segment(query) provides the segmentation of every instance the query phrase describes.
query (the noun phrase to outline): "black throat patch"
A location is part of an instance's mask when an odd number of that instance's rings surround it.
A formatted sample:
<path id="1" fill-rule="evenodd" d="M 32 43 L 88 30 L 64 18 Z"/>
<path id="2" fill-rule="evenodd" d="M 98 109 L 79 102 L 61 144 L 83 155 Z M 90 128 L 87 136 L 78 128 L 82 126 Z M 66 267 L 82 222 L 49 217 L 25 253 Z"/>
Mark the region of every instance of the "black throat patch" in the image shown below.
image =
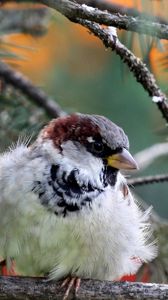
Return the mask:
<path id="1" fill-rule="evenodd" d="M 117 178 L 118 170 L 112 167 L 106 165 L 104 168 L 103 173 L 103 180 L 105 185 L 108 186 L 106 185 L 114 186 L 116 184 Z"/>
<path id="2" fill-rule="evenodd" d="M 32 190 L 34 192 L 37 194 L 40 200 L 41 204 L 45 206 L 48 210 L 52 211 L 57 215 L 65 217 L 67 215 L 74 212 L 78 213 L 84 207 L 92 208 L 92 202 L 97 196 L 105 190 L 101 189 L 94 186 L 89 181 L 86 186 L 86 184 L 82 183 L 77 180 L 79 174 L 79 170 L 75 168 L 67 175 L 66 172 L 60 172 L 60 165 L 51 165 L 50 169 L 46 170 L 45 176 L 43 177 L 47 180 L 43 181 L 35 181 Z M 102 176 L 102 182 L 105 188 L 107 185 Z"/>

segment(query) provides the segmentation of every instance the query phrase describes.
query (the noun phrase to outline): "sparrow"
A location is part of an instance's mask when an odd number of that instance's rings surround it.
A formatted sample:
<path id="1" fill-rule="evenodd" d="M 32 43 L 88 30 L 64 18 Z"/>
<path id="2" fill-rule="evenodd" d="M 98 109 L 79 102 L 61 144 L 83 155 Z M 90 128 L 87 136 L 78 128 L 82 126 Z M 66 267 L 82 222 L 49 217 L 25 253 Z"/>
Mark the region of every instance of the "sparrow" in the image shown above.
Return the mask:
<path id="1" fill-rule="evenodd" d="M 49 274 L 49 279 L 66 279 L 62 285 L 69 283 L 67 295 L 72 284 L 76 283 L 76 290 L 79 286 L 79 278 L 88 278 L 104 280 L 116 280 L 125 274 L 134 274 L 143 263 L 151 260 L 155 257 L 157 252 L 155 242 L 151 241 L 151 227 L 148 221 L 150 211 L 143 212 L 131 193 L 121 170 L 129 170 L 137 168 L 137 164 L 129 152 L 129 142 L 127 136 L 121 128 L 106 118 L 98 115 L 74 114 L 52 120 L 48 125 L 44 127 L 34 143 L 29 146 L 23 143 L 5 153 L 0 155 L 0 257 L 6 260 L 8 267 L 14 258 L 17 271 L 24 275 L 38 275 Z"/>

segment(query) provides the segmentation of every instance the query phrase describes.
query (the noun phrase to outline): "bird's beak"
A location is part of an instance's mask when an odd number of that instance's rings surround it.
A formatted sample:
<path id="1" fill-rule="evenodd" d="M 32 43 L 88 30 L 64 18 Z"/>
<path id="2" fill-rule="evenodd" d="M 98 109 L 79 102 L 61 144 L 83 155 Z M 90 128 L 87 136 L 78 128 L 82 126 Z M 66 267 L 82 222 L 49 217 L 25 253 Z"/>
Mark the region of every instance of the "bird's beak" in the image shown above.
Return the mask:
<path id="1" fill-rule="evenodd" d="M 122 152 L 118 153 L 112 155 L 107 158 L 107 163 L 108 165 L 117 169 L 134 169 L 138 169 L 137 163 L 135 161 L 131 154 L 125 149 L 123 149 Z"/>

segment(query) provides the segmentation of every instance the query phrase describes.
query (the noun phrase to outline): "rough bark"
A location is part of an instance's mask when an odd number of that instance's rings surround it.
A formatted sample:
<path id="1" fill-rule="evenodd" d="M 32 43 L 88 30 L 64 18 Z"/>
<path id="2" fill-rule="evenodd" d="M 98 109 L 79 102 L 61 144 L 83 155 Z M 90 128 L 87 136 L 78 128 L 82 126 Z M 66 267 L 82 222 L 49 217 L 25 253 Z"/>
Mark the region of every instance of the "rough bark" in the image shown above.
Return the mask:
<path id="1" fill-rule="evenodd" d="M 99 300 L 126 299 L 168 299 L 168 285 L 162 284 L 147 284 L 141 283 L 119 282 L 112 283 L 107 281 L 83 280 L 77 296 L 77 300 L 95 299 Z M 60 289 L 61 284 L 60 282 L 48 281 L 44 278 L 17 277 L 12 277 L 0 276 L 0 299 L 7 300 L 53 300 L 62 300 L 66 289 Z M 74 299 L 73 291 L 71 293 L 69 299 Z"/>

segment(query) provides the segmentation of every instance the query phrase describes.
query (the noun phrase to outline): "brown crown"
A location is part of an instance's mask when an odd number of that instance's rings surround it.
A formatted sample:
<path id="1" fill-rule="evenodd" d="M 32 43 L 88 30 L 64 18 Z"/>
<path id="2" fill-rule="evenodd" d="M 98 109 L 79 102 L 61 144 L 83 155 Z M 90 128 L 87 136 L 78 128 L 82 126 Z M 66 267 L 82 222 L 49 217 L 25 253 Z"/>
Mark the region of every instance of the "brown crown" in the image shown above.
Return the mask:
<path id="1" fill-rule="evenodd" d="M 99 133 L 99 127 L 95 124 L 88 119 L 90 118 L 84 118 L 79 115 L 75 114 L 72 115 L 52 120 L 43 130 L 41 134 L 42 138 L 47 139 L 51 139 L 58 148 L 63 142 L 64 142 L 68 140 L 80 141 L 81 143 L 85 143 L 87 137 L 92 136 L 98 135 Z"/>

